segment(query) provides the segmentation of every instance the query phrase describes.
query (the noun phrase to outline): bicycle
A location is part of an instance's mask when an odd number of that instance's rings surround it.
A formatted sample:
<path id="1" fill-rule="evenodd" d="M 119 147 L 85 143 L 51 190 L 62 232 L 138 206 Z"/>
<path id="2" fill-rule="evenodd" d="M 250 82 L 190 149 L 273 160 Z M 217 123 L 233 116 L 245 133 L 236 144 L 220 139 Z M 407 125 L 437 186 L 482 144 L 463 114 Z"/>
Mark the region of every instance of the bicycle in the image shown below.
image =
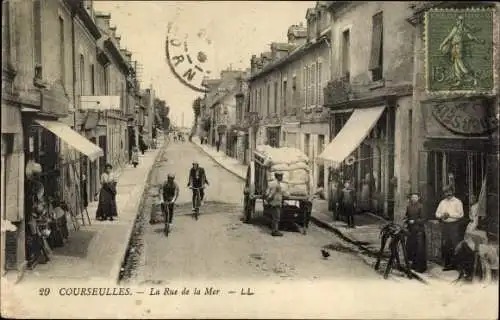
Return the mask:
<path id="1" fill-rule="evenodd" d="M 195 220 L 198 220 L 199 213 L 199 209 L 201 204 L 201 198 L 200 191 L 198 191 L 202 188 L 197 188 L 191 187 L 189 188 L 197 191 L 195 197 L 193 205 L 194 207 L 193 216 Z"/>
<path id="2" fill-rule="evenodd" d="M 170 222 L 169 224 L 170 218 L 170 214 L 171 214 L 169 206 L 169 202 L 164 202 L 163 205 L 163 209 L 165 217 L 165 227 L 164 232 L 166 237 L 168 237 L 170 230 Z"/>

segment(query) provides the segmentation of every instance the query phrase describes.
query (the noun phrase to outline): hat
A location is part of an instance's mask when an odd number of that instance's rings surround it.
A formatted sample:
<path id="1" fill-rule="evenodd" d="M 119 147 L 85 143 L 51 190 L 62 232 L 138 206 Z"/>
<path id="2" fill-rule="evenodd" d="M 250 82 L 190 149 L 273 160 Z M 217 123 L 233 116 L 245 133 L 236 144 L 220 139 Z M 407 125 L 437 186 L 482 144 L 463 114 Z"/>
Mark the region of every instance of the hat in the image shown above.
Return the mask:
<path id="1" fill-rule="evenodd" d="M 443 193 L 445 194 L 449 193 L 453 193 L 453 189 L 451 185 L 446 185 L 443 189 Z"/>
<path id="2" fill-rule="evenodd" d="M 416 195 L 420 197 L 420 193 L 417 191 L 412 190 L 408 193 L 408 197 L 411 197 L 412 195 Z"/>
<path id="3" fill-rule="evenodd" d="M 278 172 L 280 171 L 276 172 L 273 174 L 276 176 L 283 176 L 283 172 Z"/>

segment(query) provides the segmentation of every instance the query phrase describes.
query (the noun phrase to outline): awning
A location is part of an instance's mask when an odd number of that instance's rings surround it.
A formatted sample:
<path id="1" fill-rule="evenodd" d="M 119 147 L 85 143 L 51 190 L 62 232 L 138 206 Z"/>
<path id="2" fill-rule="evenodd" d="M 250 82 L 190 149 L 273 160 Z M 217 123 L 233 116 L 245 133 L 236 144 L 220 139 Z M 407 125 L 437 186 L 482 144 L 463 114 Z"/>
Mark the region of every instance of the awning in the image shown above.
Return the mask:
<path id="1" fill-rule="evenodd" d="M 334 139 L 329 144 L 325 149 L 318 157 L 318 161 L 329 163 L 332 166 L 337 166 L 355 150 L 362 142 L 366 138 L 377 122 L 385 109 L 385 106 L 360 109 L 355 109 L 351 116 Z"/>
<path id="2" fill-rule="evenodd" d="M 104 154 L 103 150 L 83 136 L 73 130 L 67 125 L 63 123 L 58 121 L 40 120 L 34 120 L 39 124 L 46 129 L 50 131 L 71 146 L 79 151 L 85 155 L 91 160 L 93 161 Z"/>

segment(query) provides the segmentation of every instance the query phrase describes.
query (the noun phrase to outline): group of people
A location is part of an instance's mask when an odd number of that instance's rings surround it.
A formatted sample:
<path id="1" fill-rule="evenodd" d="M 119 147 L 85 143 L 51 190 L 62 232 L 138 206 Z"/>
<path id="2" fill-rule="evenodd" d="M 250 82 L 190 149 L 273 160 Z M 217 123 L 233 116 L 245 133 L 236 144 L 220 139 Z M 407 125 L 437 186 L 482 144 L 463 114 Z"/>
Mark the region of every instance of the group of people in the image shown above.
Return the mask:
<path id="1" fill-rule="evenodd" d="M 443 271 L 455 270 L 459 269 L 464 259 L 460 257 L 459 246 L 468 232 L 474 231 L 477 226 L 478 220 L 478 203 L 476 202 L 471 206 L 471 210 L 468 220 L 464 221 L 464 210 L 462 201 L 455 197 L 453 187 L 449 185 L 443 189 L 444 198 L 440 202 L 435 212 L 435 217 L 440 221 L 442 229 L 442 254 L 444 266 Z M 425 226 L 426 217 L 423 211 L 423 207 L 418 193 L 411 193 L 409 202 L 406 211 L 405 220 L 408 230 L 408 234 L 406 250 L 411 264 L 411 268 L 418 272 L 425 272 L 427 269 L 427 255 Z M 469 222 L 466 228 L 464 228 L 464 222 Z"/>
<path id="2" fill-rule="evenodd" d="M 174 212 L 174 207 L 179 195 L 179 187 L 175 179 L 175 174 L 168 174 L 167 179 L 160 188 L 161 201 L 163 214 L 166 214 L 168 208 L 169 215 L 168 218 L 168 224 L 172 227 Z M 205 194 L 204 191 L 205 186 L 209 185 L 204 168 L 199 166 L 198 161 L 193 161 L 192 166 L 189 172 L 187 187 L 192 189 L 192 202 L 193 206 L 191 210 L 195 211 L 195 200 L 197 195 L 199 194 L 201 204 L 203 203 Z"/>

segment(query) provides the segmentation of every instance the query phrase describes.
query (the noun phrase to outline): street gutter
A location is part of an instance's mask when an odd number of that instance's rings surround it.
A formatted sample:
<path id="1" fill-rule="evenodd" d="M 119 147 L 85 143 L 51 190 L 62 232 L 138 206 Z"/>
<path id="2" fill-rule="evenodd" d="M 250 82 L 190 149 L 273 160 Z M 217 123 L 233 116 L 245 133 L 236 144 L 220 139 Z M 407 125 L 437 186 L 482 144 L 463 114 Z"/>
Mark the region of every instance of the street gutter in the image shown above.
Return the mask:
<path id="1" fill-rule="evenodd" d="M 144 202 L 145 198 L 146 190 L 149 186 L 148 181 L 150 181 L 152 177 L 153 168 L 162 154 L 163 150 L 168 147 L 168 140 L 164 140 L 164 143 L 158 148 L 152 165 L 149 169 L 148 173 L 143 183 L 143 188 L 140 200 L 135 203 L 133 208 L 137 213 L 137 214 L 129 228 L 127 232 L 127 240 L 122 244 L 122 248 L 120 252 L 122 252 L 122 257 L 117 261 L 112 269 L 111 276 L 115 277 L 115 283 L 119 283 L 120 271 L 125 259 L 128 250 L 129 244 L 132 234 L 138 213 L 139 209 Z"/>

